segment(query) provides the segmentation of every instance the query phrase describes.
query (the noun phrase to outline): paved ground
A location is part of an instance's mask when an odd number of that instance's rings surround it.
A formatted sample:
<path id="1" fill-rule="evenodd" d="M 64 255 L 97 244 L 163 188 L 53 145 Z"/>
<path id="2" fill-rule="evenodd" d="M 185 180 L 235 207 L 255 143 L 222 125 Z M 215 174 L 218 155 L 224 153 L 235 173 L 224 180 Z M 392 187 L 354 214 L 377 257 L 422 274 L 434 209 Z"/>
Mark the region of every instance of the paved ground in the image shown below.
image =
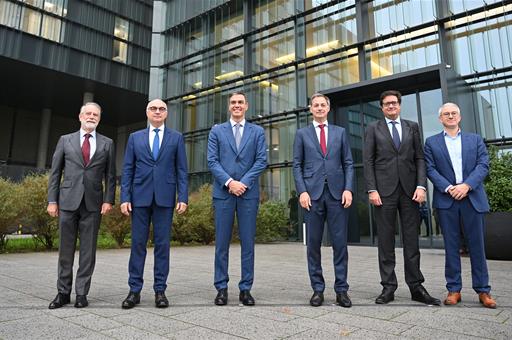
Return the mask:
<path id="1" fill-rule="evenodd" d="M 236 245 L 232 246 L 230 301 L 228 306 L 220 307 L 212 305 L 215 292 L 212 284 L 214 247 L 176 247 L 171 250 L 171 271 L 167 293 L 171 303 L 169 309 L 156 309 L 153 304 L 152 271 L 153 257 L 149 252 L 147 261 L 146 286 L 143 291 L 141 305 L 132 310 L 121 310 L 120 305 L 128 291 L 127 274 L 128 250 L 100 250 L 89 298 L 90 306 L 84 309 L 75 309 L 72 304 L 58 310 L 48 310 L 47 306 L 55 293 L 57 253 L 41 253 L 0 255 L 0 339 L 161 339 L 166 338 L 241 339 L 259 339 L 282 338 L 301 339 L 358 338 L 371 339 L 406 338 L 469 339 L 473 338 L 512 339 L 512 262 L 489 261 L 491 284 L 499 305 L 496 310 L 481 308 L 476 295 L 470 288 L 469 258 L 463 258 L 464 277 L 463 304 L 455 307 L 430 307 L 411 301 L 408 290 L 404 287 L 401 250 L 397 250 L 399 285 L 395 301 L 385 306 L 375 305 L 373 301 L 380 291 L 376 247 L 350 247 L 349 273 L 350 293 L 354 306 L 348 310 L 334 305 L 335 294 L 331 289 L 326 290 L 326 304 L 319 308 L 310 307 L 308 303 L 311 293 L 307 277 L 305 248 L 299 243 L 257 245 L 255 284 L 252 291 L 257 303 L 255 307 L 240 307 L 237 302 L 240 248 Z M 441 250 L 423 250 L 422 255 L 422 268 L 426 281 L 425 286 L 432 295 L 443 298 L 445 294 L 443 273 L 444 257 Z M 324 267 L 328 288 L 333 286 L 331 250 L 324 247 Z"/>

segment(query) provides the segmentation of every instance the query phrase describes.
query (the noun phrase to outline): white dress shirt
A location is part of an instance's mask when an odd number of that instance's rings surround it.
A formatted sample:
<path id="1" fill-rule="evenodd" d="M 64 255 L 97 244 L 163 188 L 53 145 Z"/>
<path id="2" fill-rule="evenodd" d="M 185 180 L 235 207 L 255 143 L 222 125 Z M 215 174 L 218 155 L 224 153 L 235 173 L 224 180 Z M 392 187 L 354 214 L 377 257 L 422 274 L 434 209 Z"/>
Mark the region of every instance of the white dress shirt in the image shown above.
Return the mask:
<path id="1" fill-rule="evenodd" d="M 239 122 L 240 126 L 239 128 L 240 136 L 241 138 L 243 135 L 243 133 L 246 122 L 245 117 L 243 120 Z M 235 134 L 235 125 L 238 123 L 234 121 L 234 120 L 230 118 L 230 123 L 232 128 L 233 136 L 234 138 Z M 234 180 L 231 178 L 230 178 L 226 181 L 225 186 L 228 187 L 229 183 Z"/>
<path id="2" fill-rule="evenodd" d="M 402 130 L 400 118 L 399 116 L 396 120 L 394 120 L 397 124 L 395 124 L 401 142 L 402 140 Z M 389 119 L 386 117 L 385 116 L 385 120 L 388 127 L 388 129 L 391 135 L 391 138 L 393 135 L 392 130 L 393 124 L 391 123 L 393 120 Z"/>
<path id="3" fill-rule="evenodd" d="M 321 124 L 325 124 L 324 129 L 326 141 L 326 146 L 327 148 L 328 134 L 328 123 L 327 119 L 326 121 L 322 123 L 318 123 L 317 121 L 313 120 L 313 123 L 317 137 L 319 144 L 321 143 L 320 140 L 320 136 L 321 130 L 319 126 Z"/>
<path id="4" fill-rule="evenodd" d="M 461 132 L 459 128 L 458 134 L 454 137 L 449 136 L 446 131 L 443 131 L 444 138 L 445 142 L 449 155 L 455 175 L 456 183 L 454 184 L 459 184 L 463 183 L 462 159 L 462 155 Z M 445 190 L 446 193 L 453 185 L 449 185 Z"/>
<path id="5" fill-rule="evenodd" d="M 152 152 L 153 150 L 153 143 L 155 136 L 155 131 L 153 130 L 157 127 L 155 127 L 150 124 L 149 125 L 149 145 Z M 163 137 L 165 125 L 164 123 L 162 126 L 158 127 L 159 131 L 158 133 L 159 137 L 159 149 L 161 148 Z"/>
<path id="6" fill-rule="evenodd" d="M 92 158 L 96 150 L 96 131 L 94 130 L 88 134 L 92 135 L 89 138 L 90 150 L 90 154 L 89 159 L 93 159 Z M 80 147 L 82 147 L 83 143 L 85 140 L 85 134 L 89 133 L 82 129 L 80 129 Z"/>

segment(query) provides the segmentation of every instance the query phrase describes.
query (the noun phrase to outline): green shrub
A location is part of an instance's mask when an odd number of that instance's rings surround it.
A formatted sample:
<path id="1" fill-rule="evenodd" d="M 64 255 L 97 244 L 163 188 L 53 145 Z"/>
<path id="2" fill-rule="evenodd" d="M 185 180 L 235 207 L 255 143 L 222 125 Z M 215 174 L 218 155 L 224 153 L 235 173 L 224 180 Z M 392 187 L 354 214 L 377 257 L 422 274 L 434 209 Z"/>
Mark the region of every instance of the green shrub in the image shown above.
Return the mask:
<path id="1" fill-rule="evenodd" d="M 105 233 L 112 237 L 119 248 L 123 247 L 126 237 L 130 234 L 131 230 L 131 221 L 129 217 L 122 214 L 120 210 L 119 206 L 114 206 L 112 210 L 107 214 L 102 217 L 100 232 Z M 120 196 L 119 186 L 116 191 L 116 202 L 119 202 Z"/>
<path id="2" fill-rule="evenodd" d="M 53 249 L 58 235 L 58 218 L 51 217 L 47 212 L 47 202 L 48 174 L 41 174 L 39 175 L 33 174 L 25 177 L 25 179 L 20 183 L 19 198 L 23 203 L 20 210 L 22 214 L 21 223 L 28 226 L 35 230 L 34 238 L 39 242 L 47 249 Z"/>
<path id="3" fill-rule="evenodd" d="M 283 239 L 286 235 L 288 219 L 286 215 L 286 204 L 279 201 L 267 201 L 260 204 L 257 220 L 256 237 L 256 242 L 268 242 Z"/>
<path id="4" fill-rule="evenodd" d="M 18 225 L 19 221 L 20 207 L 20 203 L 18 195 L 18 185 L 8 180 L 0 178 L 0 252 L 5 251 L 8 242 L 7 235 L 12 233 L 14 227 Z"/>
<path id="5" fill-rule="evenodd" d="M 500 152 L 497 147 L 492 146 L 488 148 L 489 153 L 490 165 L 489 170 L 489 174 L 485 181 L 485 188 L 489 199 L 490 209 L 494 212 L 499 211 L 503 212 L 508 211 L 512 211 L 512 152 Z"/>

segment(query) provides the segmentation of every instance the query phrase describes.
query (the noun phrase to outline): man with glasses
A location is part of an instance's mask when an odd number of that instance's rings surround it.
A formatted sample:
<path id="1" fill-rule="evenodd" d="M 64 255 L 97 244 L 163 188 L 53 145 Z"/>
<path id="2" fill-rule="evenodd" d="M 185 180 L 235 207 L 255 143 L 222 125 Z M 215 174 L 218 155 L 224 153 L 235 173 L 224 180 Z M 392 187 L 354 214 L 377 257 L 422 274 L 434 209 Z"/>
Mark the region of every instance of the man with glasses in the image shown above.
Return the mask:
<path id="1" fill-rule="evenodd" d="M 488 308 L 496 308 L 496 302 L 490 295 L 490 288 L 484 245 L 484 216 L 489 210 L 489 205 L 483 183 L 489 171 L 489 160 L 487 151 L 481 136 L 472 133 L 462 132 L 459 126 L 461 119 L 460 109 L 455 103 L 445 103 L 439 110 L 439 120 L 443 126 L 443 132 L 427 138 L 425 146 L 425 155 L 427 166 L 427 174 L 434 186 L 433 205 L 437 210 L 440 223 L 443 233 L 445 252 L 445 275 L 448 294 L 444 301 L 444 305 L 457 305 L 461 300 L 461 292 L 462 287 L 460 255 L 459 251 L 461 242 L 460 228 L 462 223 L 471 262 L 472 285 L 479 297 L 480 304 Z"/>
<path id="2" fill-rule="evenodd" d="M 413 300 L 430 305 L 440 305 L 440 301 L 430 296 L 422 284 L 424 279 L 420 269 L 420 258 L 418 232 L 421 221 L 420 218 L 419 205 L 425 201 L 426 193 L 426 173 L 423 149 L 418 124 L 414 122 L 400 118 L 401 106 L 401 95 L 399 91 L 384 91 L 380 97 L 380 105 L 385 119 L 369 124 L 365 132 L 364 153 L 364 175 L 370 203 L 374 206 L 374 213 L 378 236 L 378 253 L 382 292 L 374 301 L 378 304 L 386 304 L 394 300 L 394 293 L 398 286 L 395 270 L 395 231 L 398 212 L 400 217 L 404 259 L 405 279 L 410 291 Z"/>
<path id="3" fill-rule="evenodd" d="M 165 126 L 165 120 L 167 116 L 167 106 L 161 99 L 156 99 L 149 102 L 146 109 L 149 127 L 135 132 L 130 135 L 126 147 L 121 184 L 121 212 L 125 215 L 132 217 L 131 240 L 131 250 L 129 262 L 129 284 L 130 292 L 122 304 L 122 309 L 130 309 L 140 302 L 140 294 L 143 284 L 143 275 L 150 224 L 153 224 L 154 264 L 154 279 L 155 305 L 159 308 L 167 308 L 169 303 L 165 293 L 169 268 L 170 236 L 174 207 L 179 215 L 186 211 L 188 200 L 188 185 L 187 162 L 184 141 L 182 134 Z"/>

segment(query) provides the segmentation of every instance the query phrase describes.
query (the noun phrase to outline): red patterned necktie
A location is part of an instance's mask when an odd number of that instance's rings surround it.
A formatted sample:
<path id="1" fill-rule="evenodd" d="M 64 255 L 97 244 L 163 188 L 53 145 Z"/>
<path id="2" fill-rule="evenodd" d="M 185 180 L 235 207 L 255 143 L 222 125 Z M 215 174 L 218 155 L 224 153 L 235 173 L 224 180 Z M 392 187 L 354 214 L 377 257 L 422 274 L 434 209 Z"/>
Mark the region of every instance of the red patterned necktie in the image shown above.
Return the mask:
<path id="1" fill-rule="evenodd" d="M 326 146 L 326 139 L 324 127 L 327 126 L 324 124 L 319 124 L 320 132 L 320 145 L 323 155 L 325 156 L 327 151 Z"/>
<path id="2" fill-rule="evenodd" d="M 82 153 L 84 161 L 85 166 L 87 166 L 90 160 L 90 145 L 89 138 L 92 136 L 89 134 L 85 134 L 84 137 L 84 141 L 82 145 Z"/>

